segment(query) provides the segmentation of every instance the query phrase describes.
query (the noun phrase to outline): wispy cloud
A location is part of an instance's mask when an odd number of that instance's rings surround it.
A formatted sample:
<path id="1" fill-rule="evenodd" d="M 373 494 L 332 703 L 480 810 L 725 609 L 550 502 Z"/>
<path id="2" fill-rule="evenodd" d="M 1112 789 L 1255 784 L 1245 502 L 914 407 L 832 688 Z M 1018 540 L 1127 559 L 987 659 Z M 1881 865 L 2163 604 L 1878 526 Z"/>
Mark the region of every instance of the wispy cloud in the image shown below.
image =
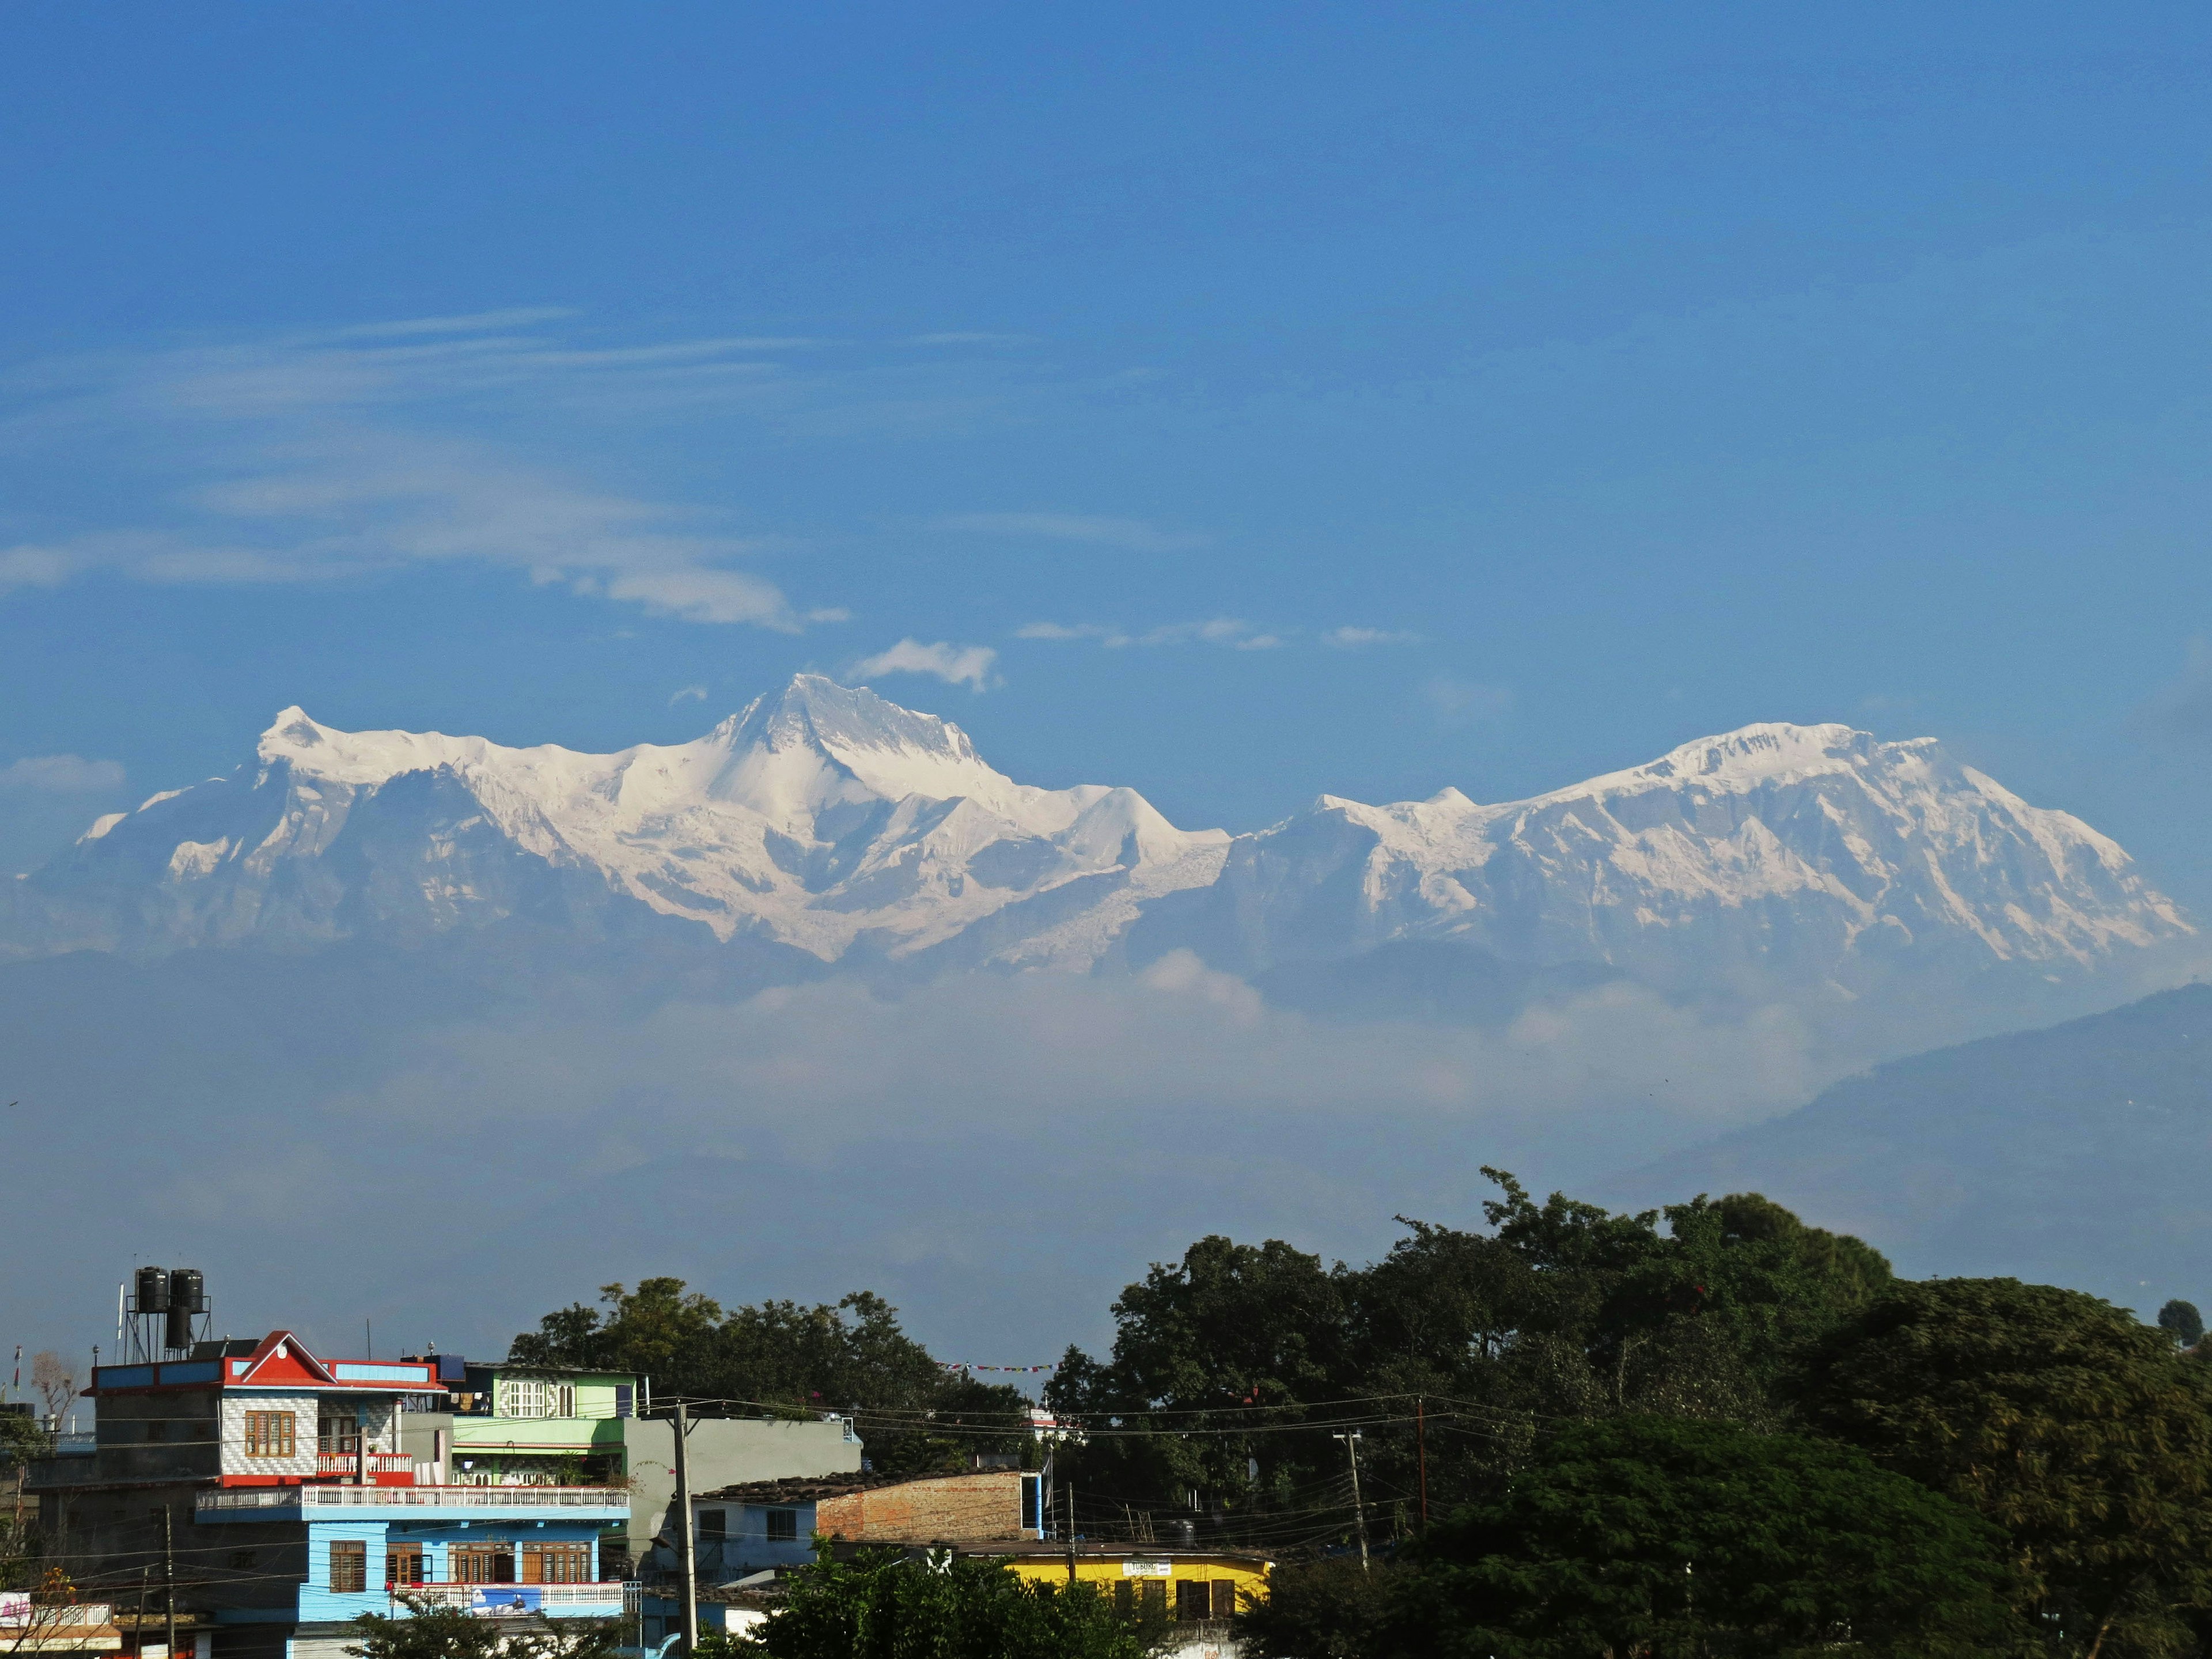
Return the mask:
<path id="1" fill-rule="evenodd" d="M 353 325 L 335 331 L 335 337 L 375 339 L 473 332 L 526 326 L 567 319 L 578 314 L 571 308 L 557 306 L 512 308 L 453 316 L 407 319 Z"/>
<path id="2" fill-rule="evenodd" d="M 1185 550 L 1207 545 L 1208 538 L 1191 533 L 1169 531 L 1136 519 L 1045 512 L 1042 513 L 970 513 L 947 516 L 936 521 L 939 528 L 957 532 L 1092 544 L 1131 551 L 1152 552 Z"/>
<path id="3" fill-rule="evenodd" d="M 1372 647 L 1418 643 L 1422 636 L 1416 632 L 1402 630 L 1388 630 L 1360 626 L 1341 626 L 1324 632 L 1320 637 L 1324 643 L 1339 648 L 1353 649 Z"/>
<path id="4" fill-rule="evenodd" d="M 1139 630 L 1093 623 L 1065 624 L 1048 622 L 1030 623 L 1015 630 L 1015 638 L 1048 641 L 1094 641 L 1106 648 L 1207 644 L 1243 650 L 1262 650 L 1281 647 L 1285 638 L 1242 619 L 1224 617 L 1205 621 L 1159 625 Z"/>
<path id="5" fill-rule="evenodd" d="M 844 617 L 842 606 L 796 607 L 757 564 L 781 544 L 731 528 L 727 512 L 600 488 L 583 474 L 589 457 L 549 459 L 538 417 L 549 409 L 598 418 L 625 406 L 682 408 L 703 397 L 744 398 L 790 382 L 776 355 L 818 343 L 794 337 L 729 336 L 612 344 L 546 331 L 574 314 L 559 307 L 532 307 L 34 363 L 0 379 L 0 447 L 27 459 L 59 454 L 70 473 L 105 467 L 100 498 L 131 504 L 109 521 L 32 533 L 0 506 L 0 591 L 59 585 L 93 571 L 112 571 L 146 582 L 259 584 L 345 578 L 440 560 L 506 566 L 583 593 L 699 623 L 748 624 L 788 631 Z"/>
<path id="6" fill-rule="evenodd" d="M 672 708 L 685 702 L 693 701 L 704 702 L 708 696 L 708 688 L 702 684 L 693 684 L 681 689 L 672 695 L 668 701 L 668 706 Z"/>
<path id="7" fill-rule="evenodd" d="M 923 346 L 950 346 L 966 345 L 1006 347 L 1024 345 L 1035 343 L 1036 337 L 1019 333 L 979 331 L 939 331 L 910 337 L 907 343 Z"/>
<path id="8" fill-rule="evenodd" d="M 90 794 L 108 793 L 121 788 L 125 781 L 125 768 L 113 760 L 88 760 L 72 754 L 22 757 L 0 769 L 0 789 L 25 791 L 47 794 Z"/>
<path id="9" fill-rule="evenodd" d="M 924 644 L 909 637 L 854 665 L 853 675 L 864 679 L 894 673 L 910 673 L 931 676 L 951 684 L 969 684 L 979 693 L 989 688 L 998 653 L 992 647 L 956 646 L 944 642 Z"/>

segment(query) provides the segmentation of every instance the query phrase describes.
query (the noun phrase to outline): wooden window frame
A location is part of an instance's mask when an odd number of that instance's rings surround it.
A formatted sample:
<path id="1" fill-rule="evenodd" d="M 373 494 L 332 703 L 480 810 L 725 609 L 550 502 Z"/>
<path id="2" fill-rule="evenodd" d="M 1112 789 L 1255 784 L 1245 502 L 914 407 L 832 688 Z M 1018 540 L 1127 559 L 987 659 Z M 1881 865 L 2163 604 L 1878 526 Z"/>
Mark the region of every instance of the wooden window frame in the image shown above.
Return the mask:
<path id="1" fill-rule="evenodd" d="M 515 1582 L 516 1562 L 514 1544 L 501 1540 L 453 1544 L 448 1547 L 448 1579 L 454 1583 L 504 1584 Z M 481 1572 L 491 1576 L 475 1576 Z M 506 1577 L 496 1576 L 503 1571 Z"/>
<path id="2" fill-rule="evenodd" d="M 332 1594 L 361 1594 L 367 1590 L 367 1546 L 364 1540 L 331 1540 L 328 1547 L 328 1585 Z"/>
<path id="3" fill-rule="evenodd" d="M 386 1580 L 387 1586 L 407 1586 L 420 1585 L 427 1582 L 427 1551 L 421 1542 L 388 1543 L 386 1549 Z"/>
<path id="4" fill-rule="evenodd" d="M 590 1583 L 592 1575 L 592 1547 L 588 1542 L 566 1540 L 523 1545 L 520 1553 L 520 1582 L 527 1584 Z"/>
<path id="5" fill-rule="evenodd" d="M 266 1410 L 245 1413 L 244 1455 L 248 1457 L 287 1458 L 296 1456 L 296 1412 Z"/>

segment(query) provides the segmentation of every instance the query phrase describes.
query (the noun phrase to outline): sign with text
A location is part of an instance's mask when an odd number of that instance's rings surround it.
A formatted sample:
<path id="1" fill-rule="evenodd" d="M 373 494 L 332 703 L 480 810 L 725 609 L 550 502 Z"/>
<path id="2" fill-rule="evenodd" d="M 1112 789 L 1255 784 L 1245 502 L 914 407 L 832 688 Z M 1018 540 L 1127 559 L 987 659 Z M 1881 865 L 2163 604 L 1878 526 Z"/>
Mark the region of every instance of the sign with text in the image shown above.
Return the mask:
<path id="1" fill-rule="evenodd" d="M 1172 1575 L 1171 1563 L 1163 1560 L 1127 1559 L 1123 1562 L 1121 1569 L 1123 1577 L 1170 1578 Z"/>

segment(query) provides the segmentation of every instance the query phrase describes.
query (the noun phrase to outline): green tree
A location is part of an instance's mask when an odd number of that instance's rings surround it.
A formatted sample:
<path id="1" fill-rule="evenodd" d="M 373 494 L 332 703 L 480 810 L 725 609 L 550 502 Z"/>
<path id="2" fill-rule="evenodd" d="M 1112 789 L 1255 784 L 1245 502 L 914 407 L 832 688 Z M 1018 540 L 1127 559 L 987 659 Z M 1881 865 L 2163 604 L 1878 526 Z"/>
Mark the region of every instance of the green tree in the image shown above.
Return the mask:
<path id="1" fill-rule="evenodd" d="M 352 1621 L 357 1639 L 344 1650 L 357 1659 L 615 1659 L 625 1638 L 618 1620 L 582 1618 L 552 1620 L 541 1617 L 484 1616 L 464 1609 L 433 1605 L 416 1598 L 404 1598 L 405 1614 L 361 1614 Z"/>
<path id="2" fill-rule="evenodd" d="M 1388 1561 L 1364 1565 L 1354 1556 L 1281 1563 L 1270 1573 L 1267 1596 L 1239 1611 L 1234 1626 L 1245 1659 L 1375 1659 L 1385 1639 L 1386 1623 L 1404 1570 Z"/>
<path id="3" fill-rule="evenodd" d="M 1071 1348 L 1046 1397 L 1060 1412 L 1124 1431 L 1068 1452 L 1066 1463 L 1079 1490 L 1135 1509 L 1203 1488 L 1225 1507 L 1341 1507 L 1348 1514 L 1341 1447 L 1299 1429 L 1322 1401 L 1392 1395 L 1398 1423 L 1370 1427 L 1363 1452 L 1374 1495 L 1413 1504 L 1424 1480 L 1435 1507 L 1480 1496 L 1525 1459 L 1542 1423 L 1635 1412 L 1698 1417 L 1772 1429 L 1783 1421 L 1772 1393 L 1792 1356 L 1859 1308 L 1891 1279 L 1887 1261 L 1860 1241 L 1814 1228 L 1759 1194 L 1739 1194 L 1625 1215 L 1556 1193 L 1539 1203 L 1507 1172 L 1484 1170 L 1500 1190 L 1483 1206 L 1487 1234 L 1399 1218 L 1407 1231 L 1382 1260 L 1363 1270 L 1329 1266 L 1277 1240 L 1255 1247 L 1211 1237 L 1126 1289 L 1115 1304 L 1115 1346 L 1105 1362 Z M 1204 1438 L 1130 1437 L 1145 1430 L 1206 1429 Z M 1440 1431 L 1423 1437 L 1410 1421 L 1416 1399 Z"/>
<path id="4" fill-rule="evenodd" d="M 910 1474 L 957 1468 L 970 1450 L 1030 1448 L 1026 1400 L 1011 1386 L 983 1384 L 964 1373 L 949 1372 L 899 1327 L 896 1308 L 872 1292 L 854 1292 L 833 1306 L 770 1301 L 729 1311 L 675 1277 L 643 1279 L 633 1291 L 617 1283 L 602 1288 L 603 1311 L 579 1303 L 543 1317 L 537 1330 L 517 1336 L 510 1349 L 515 1358 L 531 1363 L 630 1370 L 652 1376 L 657 1397 L 691 1399 L 702 1414 L 852 1413 L 878 1470 Z"/>
<path id="5" fill-rule="evenodd" d="M 777 1659 L 1143 1659 L 1148 1634 L 1089 1585 L 1058 1586 L 1026 1581 L 1000 1564 L 947 1554 L 919 1562 L 887 1550 L 863 1553 L 848 1560 L 825 1559 L 792 1576 L 787 1603 L 752 1638 L 732 1643 L 732 1651 Z"/>
<path id="6" fill-rule="evenodd" d="M 1382 1620 L 1388 1634 L 1373 1651 L 1425 1659 L 1589 1659 L 1598 1654 L 1708 1655 L 1711 1659 L 1784 1659 L 1788 1656 L 1992 1656 L 2013 1645 L 2019 1628 L 2007 1605 L 2001 1534 L 1964 1509 L 1836 1443 L 1686 1419 L 1626 1416 L 1569 1428 L 1547 1439 L 1504 1492 L 1458 1513 L 1416 1548 Z"/>
<path id="7" fill-rule="evenodd" d="M 510 1358 L 521 1363 L 629 1370 L 653 1377 L 657 1390 L 673 1395 L 707 1394 L 709 1357 L 724 1316 L 720 1304 L 702 1294 L 688 1291 L 684 1279 L 657 1276 L 641 1280 L 634 1291 L 617 1282 L 602 1286 L 600 1299 L 609 1314 L 579 1302 L 542 1318 L 538 1331 L 518 1335 L 510 1345 Z"/>
<path id="8" fill-rule="evenodd" d="M 2172 1299 L 2161 1307 L 2157 1316 L 2157 1324 L 2169 1334 L 2177 1345 L 2185 1348 L 2194 1346 L 2204 1335 L 2204 1327 L 2201 1314 L 2193 1304 L 2182 1299 Z"/>
<path id="9" fill-rule="evenodd" d="M 1084 1489 L 1132 1500 L 1176 1498 L 1194 1487 L 1228 1504 L 1247 1500 L 1256 1462 L 1259 1491 L 1281 1496 L 1311 1479 L 1320 1462 L 1334 1463 L 1326 1431 L 1283 1432 L 1305 1418 L 1307 1405 L 1338 1395 L 1348 1369 L 1344 1272 L 1274 1239 L 1255 1247 L 1217 1236 L 1198 1240 L 1173 1266 L 1156 1264 L 1112 1304 L 1117 1328 L 1110 1359 L 1102 1363 L 1071 1346 L 1045 1391 L 1047 1403 L 1060 1413 L 1125 1431 L 1071 1453 L 1069 1462 Z M 1127 1431 L 1176 1430 L 1156 1437 Z"/>
<path id="10" fill-rule="evenodd" d="M 2212 1607 L 2212 1528 L 2206 1523 L 2207 1483 L 2212 1482 L 2212 1380 L 2206 1367 L 2177 1353 L 2169 1337 L 2100 1299 L 2076 1291 L 2001 1279 L 1938 1280 L 1897 1285 L 1831 1337 L 1806 1366 L 1801 1399 L 1810 1423 L 1866 1449 L 1881 1463 L 1959 1499 L 2006 1531 L 2020 1567 L 2022 1596 L 2058 1652 L 2147 1655 L 2179 1651 L 2189 1640 L 2186 1619 Z"/>

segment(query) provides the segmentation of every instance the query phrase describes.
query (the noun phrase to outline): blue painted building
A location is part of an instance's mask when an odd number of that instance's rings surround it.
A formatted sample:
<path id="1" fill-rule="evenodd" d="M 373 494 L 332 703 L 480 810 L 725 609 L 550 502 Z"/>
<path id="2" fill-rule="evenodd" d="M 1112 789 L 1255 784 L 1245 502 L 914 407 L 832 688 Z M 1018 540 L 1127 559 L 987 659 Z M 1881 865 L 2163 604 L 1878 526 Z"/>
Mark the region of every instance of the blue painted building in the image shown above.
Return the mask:
<path id="1" fill-rule="evenodd" d="M 337 1659 L 356 1638 L 349 1622 L 363 1612 L 405 1614 L 407 1600 L 465 1607 L 487 1614 L 563 1617 L 619 1614 L 627 1586 L 603 1570 L 602 1540 L 627 1528 L 629 1494 L 619 1486 L 440 1485 L 438 1464 L 417 1462 L 406 1449 L 399 1420 L 407 1408 L 447 1405 L 440 1359 L 325 1361 L 286 1331 L 252 1342 L 200 1342 L 176 1358 L 96 1369 L 89 1390 L 97 1413 L 91 1455 L 43 1460 L 29 1473 L 51 1548 L 83 1565 L 77 1580 L 92 1595 L 133 1589 L 166 1558 L 188 1564 L 173 1588 L 179 1609 L 213 1635 L 211 1659 Z"/>

